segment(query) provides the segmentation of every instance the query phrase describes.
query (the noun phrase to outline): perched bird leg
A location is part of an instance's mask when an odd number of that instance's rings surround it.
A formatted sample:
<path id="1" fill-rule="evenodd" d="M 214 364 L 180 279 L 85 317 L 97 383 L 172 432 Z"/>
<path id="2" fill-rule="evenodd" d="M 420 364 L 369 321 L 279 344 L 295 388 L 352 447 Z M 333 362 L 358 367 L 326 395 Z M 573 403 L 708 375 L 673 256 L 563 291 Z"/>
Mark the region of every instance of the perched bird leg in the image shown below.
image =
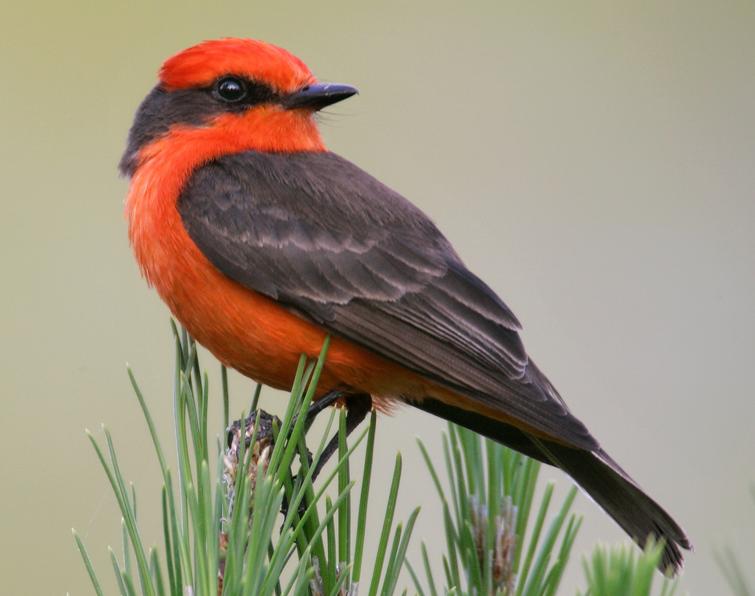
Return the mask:
<path id="1" fill-rule="evenodd" d="M 330 391 L 322 397 L 310 405 L 306 415 L 305 426 L 305 430 L 308 431 L 318 414 L 328 407 L 336 403 L 340 399 L 345 396 L 345 391 L 341 389 L 335 389 Z"/>
<path id="2" fill-rule="evenodd" d="M 345 407 L 347 408 L 346 423 L 346 436 L 350 435 L 353 430 L 363 421 L 372 408 L 372 400 L 370 395 L 365 393 L 356 393 L 350 394 L 346 393 L 342 395 Z M 315 479 L 323 467 L 338 448 L 338 432 L 335 433 L 324 449 L 313 473 L 313 480 Z"/>
<path id="3" fill-rule="evenodd" d="M 345 389 L 336 389 L 330 391 L 311 405 L 306 414 L 305 427 L 308 431 L 318 414 L 330 406 L 342 401 L 347 410 L 346 423 L 346 432 L 347 436 L 363 421 L 372 406 L 371 395 L 362 393 L 350 393 Z M 338 447 L 338 431 L 327 444 L 322 453 L 312 474 L 312 482 L 314 482 L 322 468 Z M 299 506 L 299 515 L 303 516 L 307 506 L 306 499 L 303 499 Z M 288 502 L 285 497 L 280 511 L 285 516 L 288 510 Z M 308 465 L 312 466 L 312 454 L 307 450 Z"/>

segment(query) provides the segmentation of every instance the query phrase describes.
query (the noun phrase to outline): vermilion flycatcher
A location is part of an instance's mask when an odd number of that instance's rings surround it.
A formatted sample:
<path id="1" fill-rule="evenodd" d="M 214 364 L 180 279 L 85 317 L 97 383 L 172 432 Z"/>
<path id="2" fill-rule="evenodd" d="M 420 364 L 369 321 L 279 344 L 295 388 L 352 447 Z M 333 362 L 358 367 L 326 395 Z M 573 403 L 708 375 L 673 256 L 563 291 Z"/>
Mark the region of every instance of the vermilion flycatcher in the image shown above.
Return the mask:
<path id="1" fill-rule="evenodd" d="M 651 536 L 666 540 L 662 566 L 681 567 L 681 549 L 691 546 L 681 527 L 620 468 L 565 405 L 559 394 L 527 355 L 518 334 L 520 323 L 499 297 L 464 265 L 449 242 L 417 207 L 350 162 L 326 150 L 314 120 L 315 111 L 356 94 L 353 86 L 319 83 L 302 61 L 279 47 L 248 39 L 224 39 L 201 43 L 168 59 L 160 70 L 159 81 L 139 107 L 120 167 L 131 179 L 126 205 L 130 239 L 142 272 L 190 334 L 228 366 L 264 384 L 283 389 L 290 387 L 300 355 L 317 356 L 327 334 L 332 338 L 317 398 L 338 391 L 348 406 L 367 396 L 377 409 L 388 410 L 394 403 L 406 403 L 481 433 L 534 458 L 563 469 L 641 545 Z"/>

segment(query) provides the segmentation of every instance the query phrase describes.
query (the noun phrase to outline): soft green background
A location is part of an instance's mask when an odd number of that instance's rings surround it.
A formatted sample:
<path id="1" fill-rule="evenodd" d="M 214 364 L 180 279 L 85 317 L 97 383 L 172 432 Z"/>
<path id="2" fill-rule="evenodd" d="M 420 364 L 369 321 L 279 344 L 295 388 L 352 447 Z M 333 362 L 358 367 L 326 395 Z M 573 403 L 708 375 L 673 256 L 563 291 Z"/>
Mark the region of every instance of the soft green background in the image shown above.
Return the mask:
<path id="1" fill-rule="evenodd" d="M 144 427 L 123 370 L 127 360 L 134 366 L 164 431 L 169 431 L 171 347 L 167 311 L 139 277 L 127 244 L 121 203 L 127 186 L 115 170 L 135 106 L 154 83 L 154 73 L 164 57 L 202 39 L 223 36 L 251 36 L 273 41 L 300 55 L 321 78 L 357 84 L 362 95 L 332 109 L 322 124 L 328 144 L 412 199 L 435 219 L 471 267 L 497 289 L 524 322 L 526 345 L 572 406 L 616 458 L 685 525 L 696 545 L 683 580 L 692 594 L 721 594 L 722 582 L 710 556 L 715 546 L 732 543 L 746 562 L 755 561 L 755 507 L 747 492 L 753 479 L 755 380 L 755 2 L 386 2 L 320 2 L 297 3 L 4 2 L 0 14 L 0 162 L 2 169 L 0 352 L 3 406 L 0 415 L 0 591 L 4 594 L 86 594 L 91 592 L 70 535 L 71 525 L 82 532 L 102 573 L 109 574 L 104 547 L 119 540 L 113 499 L 82 431 L 107 421 L 124 453 L 124 468 L 141 490 L 146 527 L 155 522 L 159 477 Z M 441 422 L 405 409 L 396 418 L 382 420 L 378 432 L 379 473 L 385 478 L 397 448 L 407 459 L 401 511 L 423 503 L 417 534 L 436 546 L 441 535 L 437 504 L 413 442 L 416 434 L 436 446 Z M 564 594 L 582 582 L 579 558 L 597 540 L 616 542 L 624 538 L 607 517 L 581 496 L 577 506 L 586 516 Z M 284 407 L 270 392 L 266 407 Z M 237 395 L 249 386 L 235 378 Z M 205 358 L 215 381 L 217 367 Z"/>

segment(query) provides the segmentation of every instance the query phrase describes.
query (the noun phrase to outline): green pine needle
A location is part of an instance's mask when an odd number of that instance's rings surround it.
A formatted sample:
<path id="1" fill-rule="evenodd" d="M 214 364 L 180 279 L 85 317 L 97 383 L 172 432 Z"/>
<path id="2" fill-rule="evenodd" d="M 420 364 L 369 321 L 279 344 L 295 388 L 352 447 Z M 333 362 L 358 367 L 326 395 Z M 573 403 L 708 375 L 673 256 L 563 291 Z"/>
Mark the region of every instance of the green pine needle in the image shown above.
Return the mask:
<path id="1" fill-rule="evenodd" d="M 445 580 L 444 593 L 472 594 L 492 594 L 526 596 L 556 594 L 581 520 L 570 512 L 577 491 L 574 487 L 563 500 L 555 516 L 548 516 L 554 492 L 552 484 L 546 487 L 533 521 L 530 514 L 537 486 L 539 463 L 461 427 L 450 425 L 443 439 L 443 456 L 448 478 L 448 490 L 443 487 L 435 462 L 422 442 L 418 443 L 443 509 L 446 550 L 442 560 Z M 422 555 L 426 587 L 417 586 L 418 591 L 435 595 L 439 593 L 424 543 Z M 412 570 L 411 574 L 417 583 L 416 573 Z"/>
<path id="2" fill-rule="evenodd" d="M 653 593 L 653 582 L 658 574 L 656 570 L 663 553 L 663 543 L 650 541 L 641 553 L 632 544 L 611 548 L 599 546 L 595 548 L 590 558 L 583 561 L 587 588 L 584 594 L 591 596 L 649 596 Z M 661 578 L 660 596 L 671 596 L 676 589 L 677 582 L 666 578 Z"/>
<path id="3" fill-rule="evenodd" d="M 256 421 L 247 438 L 246 419 L 242 414 L 233 458 L 224 442 L 209 432 L 209 413 L 214 403 L 206 373 L 201 372 L 195 341 L 171 322 L 175 340 L 174 397 L 175 456 L 170 459 L 133 370 L 126 371 L 148 428 L 163 485 L 157 504 L 162 515 L 160 547 L 149 547 L 143 543 L 137 515 L 136 490 L 127 481 L 118 459 L 115 441 L 104 427 L 104 446 L 89 432 L 89 438 L 111 487 L 122 516 L 123 564 L 110 548 L 109 553 L 116 589 L 122 596 L 184 596 L 316 594 L 339 595 L 355 591 L 364 571 L 366 535 L 370 533 L 368 510 L 377 419 L 373 411 L 366 429 L 349 441 L 346 436 L 344 412 L 340 412 L 337 455 L 313 485 L 312 475 L 327 443 L 336 411 L 332 412 L 328 424 L 311 459 L 306 444 L 306 413 L 316 393 L 317 383 L 327 357 L 328 340 L 315 362 L 302 356 L 292 386 L 290 399 L 282 420 L 272 419 L 272 436 L 262 436 Z M 399 456 L 388 500 L 389 509 L 380 529 L 382 550 L 368 579 L 370 586 L 382 586 L 382 594 L 395 594 L 418 510 L 411 514 L 405 526 L 393 524 L 401 471 Z M 356 516 L 353 520 L 351 458 L 367 436 L 365 465 L 358 475 L 360 482 Z M 229 426 L 231 402 L 227 370 L 221 366 L 221 437 Z M 74 539 L 97 596 L 105 593 L 81 539 L 74 531 Z M 251 413 L 261 420 L 258 408 L 261 386 L 255 386 Z M 386 553 L 387 537 L 394 532 L 397 537 L 390 553 Z M 284 499 L 289 503 L 286 515 L 280 514 Z M 326 493 L 333 488 L 338 492 L 333 498 Z"/>

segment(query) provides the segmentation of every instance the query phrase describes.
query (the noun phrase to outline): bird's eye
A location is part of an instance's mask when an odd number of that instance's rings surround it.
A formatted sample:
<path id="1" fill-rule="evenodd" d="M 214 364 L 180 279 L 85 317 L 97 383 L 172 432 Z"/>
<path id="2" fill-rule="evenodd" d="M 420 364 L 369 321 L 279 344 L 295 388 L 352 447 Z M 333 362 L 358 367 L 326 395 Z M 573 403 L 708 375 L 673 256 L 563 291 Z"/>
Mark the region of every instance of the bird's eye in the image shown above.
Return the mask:
<path id="1" fill-rule="evenodd" d="M 217 81 L 216 88 L 217 95 L 223 100 L 227 102 L 237 102 L 243 99 L 247 93 L 247 88 L 245 83 L 240 79 L 233 77 L 226 77 Z"/>

